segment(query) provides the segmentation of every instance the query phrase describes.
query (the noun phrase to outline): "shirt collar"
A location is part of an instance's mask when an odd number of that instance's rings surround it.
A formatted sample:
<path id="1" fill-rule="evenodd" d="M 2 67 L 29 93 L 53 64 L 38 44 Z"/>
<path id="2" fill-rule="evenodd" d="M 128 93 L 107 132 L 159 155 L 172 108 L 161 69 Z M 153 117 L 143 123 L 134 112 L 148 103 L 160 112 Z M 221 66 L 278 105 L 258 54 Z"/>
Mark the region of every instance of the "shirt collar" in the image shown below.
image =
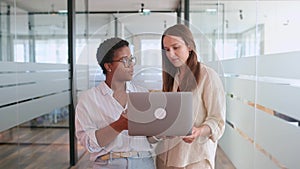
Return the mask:
<path id="1" fill-rule="evenodd" d="M 105 81 L 102 82 L 98 85 L 100 86 L 98 86 L 101 91 L 103 95 L 108 95 L 106 94 L 112 95 L 113 94 L 113 90 L 105 83 Z"/>
<path id="2" fill-rule="evenodd" d="M 106 94 L 112 95 L 113 93 L 113 91 L 104 81 L 99 84 L 99 88 L 101 91 L 103 95 L 108 95 Z M 132 86 L 131 82 L 126 82 L 126 92 L 130 92 L 134 91 L 133 84 Z"/>

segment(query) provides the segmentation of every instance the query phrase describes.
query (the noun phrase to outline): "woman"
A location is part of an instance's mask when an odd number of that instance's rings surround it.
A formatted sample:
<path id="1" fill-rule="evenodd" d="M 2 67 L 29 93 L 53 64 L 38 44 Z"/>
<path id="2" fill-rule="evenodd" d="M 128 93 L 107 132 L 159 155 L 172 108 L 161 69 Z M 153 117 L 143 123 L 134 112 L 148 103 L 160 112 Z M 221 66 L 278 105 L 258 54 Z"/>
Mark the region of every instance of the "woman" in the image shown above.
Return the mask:
<path id="1" fill-rule="evenodd" d="M 214 164 L 217 145 L 217 142 L 223 134 L 225 125 L 225 97 L 222 83 L 217 74 L 214 70 L 199 62 L 197 58 L 195 43 L 191 32 L 188 27 L 178 24 L 167 29 L 162 36 L 162 41 L 163 79 L 163 92 L 189 91 L 193 93 L 194 125 L 191 135 L 183 137 L 177 137 L 170 139 L 166 139 L 158 144 L 159 153 L 156 159 L 158 169 L 176 169 L 180 168 L 193 169 L 214 169 Z"/>

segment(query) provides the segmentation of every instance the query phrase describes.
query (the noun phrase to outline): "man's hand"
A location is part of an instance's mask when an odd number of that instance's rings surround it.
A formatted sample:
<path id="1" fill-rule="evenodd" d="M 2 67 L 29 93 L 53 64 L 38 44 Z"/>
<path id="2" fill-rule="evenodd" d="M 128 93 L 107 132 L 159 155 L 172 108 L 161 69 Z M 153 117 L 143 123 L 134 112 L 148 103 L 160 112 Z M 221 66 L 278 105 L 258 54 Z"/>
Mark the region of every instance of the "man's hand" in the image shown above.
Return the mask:
<path id="1" fill-rule="evenodd" d="M 128 126 L 127 111 L 125 111 L 120 115 L 119 119 L 115 121 L 108 126 L 107 126 L 104 128 L 96 130 L 96 136 L 98 143 L 101 147 L 103 147 L 107 145 L 113 141 L 123 130 L 128 130 Z"/>
<path id="2" fill-rule="evenodd" d="M 128 121 L 127 114 L 127 110 L 125 110 L 120 116 L 118 120 L 111 124 L 111 128 L 112 126 L 116 131 L 121 132 L 124 130 L 128 130 Z"/>

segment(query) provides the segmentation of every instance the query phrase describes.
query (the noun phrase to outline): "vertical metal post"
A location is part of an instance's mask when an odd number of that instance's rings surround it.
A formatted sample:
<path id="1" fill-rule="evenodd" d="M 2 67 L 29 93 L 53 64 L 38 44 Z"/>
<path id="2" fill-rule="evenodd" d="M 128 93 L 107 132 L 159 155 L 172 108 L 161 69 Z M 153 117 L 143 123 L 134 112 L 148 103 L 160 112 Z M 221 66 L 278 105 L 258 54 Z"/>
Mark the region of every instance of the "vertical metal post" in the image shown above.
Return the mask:
<path id="1" fill-rule="evenodd" d="M 182 5 L 182 1 L 180 0 L 180 2 L 179 3 L 176 11 L 177 15 L 177 23 L 180 24 L 181 23 L 181 19 Z"/>
<path id="2" fill-rule="evenodd" d="M 222 56 L 224 59 L 224 55 L 225 51 L 224 53 L 225 49 L 225 5 L 224 7 L 225 4 L 224 3 L 220 4 L 218 2 L 218 8 L 219 10 L 219 5 L 222 5 L 222 41 L 223 47 L 222 52 Z"/>
<path id="3" fill-rule="evenodd" d="M 3 55 L 2 50 L 2 41 L 3 39 L 2 32 L 3 34 L 2 29 L 2 25 L 4 24 L 0 24 L 0 61 L 3 61 L 2 56 Z M 2 23 L 2 9 L 0 6 L 0 23 Z M 0 4 L 1 6 L 1 2 Z"/>
<path id="4" fill-rule="evenodd" d="M 70 92 L 71 102 L 69 106 L 69 130 L 70 150 L 70 164 L 71 166 L 75 165 L 78 160 L 77 147 L 77 140 L 75 134 L 75 110 L 74 106 L 75 106 L 77 101 L 76 96 L 77 98 L 76 89 L 76 73 L 75 69 L 76 61 L 75 57 L 76 55 L 75 51 L 76 41 L 75 36 L 76 38 L 75 27 L 76 27 L 75 20 L 75 4 L 76 0 L 68 0 L 68 50 L 69 58 L 68 62 L 70 65 Z"/>
<path id="5" fill-rule="evenodd" d="M 114 21 L 115 31 L 115 37 L 118 37 L 118 18 L 116 17 L 114 17 Z"/>
<path id="6" fill-rule="evenodd" d="M 85 31 L 84 36 L 86 40 L 88 40 L 89 34 L 89 16 L 88 15 L 90 14 L 88 13 L 89 11 L 88 1 L 90 0 L 86 0 L 84 1 L 85 7 Z"/>
<path id="7" fill-rule="evenodd" d="M 35 23 L 34 22 L 34 15 L 30 14 L 28 14 L 28 18 L 29 24 L 28 22 L 29 36 L 29 62 L 34 62 L 32 63 L 36 62 L 35 55 L 35 42 L 34 27 Z"/>
<path id="8" fill-rule="evenodd" d="M 6 21 L 7 29 L 7 47 L 6 51 L 7 61 L 14 61 L 13 43 L 13 38 L 11 32 L 11 16 L 10 5 L 8 5 L 7 8 L 7 17 Z"/>
<path id="9" fill-rule="evenodd" d="M 185 0 L 184 3 L 184 13 L 185 25 L 189 27 L 189 21 L 190 7 L 190 2 L 189 4 L 190 1 L 189 0 Z"/>

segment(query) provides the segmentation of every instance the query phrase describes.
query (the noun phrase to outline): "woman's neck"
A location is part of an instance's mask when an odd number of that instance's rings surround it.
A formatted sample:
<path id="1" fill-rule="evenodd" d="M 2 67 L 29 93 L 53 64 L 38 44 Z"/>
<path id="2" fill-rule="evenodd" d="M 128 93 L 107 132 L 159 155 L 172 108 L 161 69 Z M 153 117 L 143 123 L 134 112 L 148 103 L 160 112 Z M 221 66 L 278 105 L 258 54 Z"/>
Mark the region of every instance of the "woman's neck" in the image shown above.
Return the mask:
<path id="1" fill-rule="evenodd" d="M 179 69 L 179 81 L 182 81 L 186 70 L 187 66 L 181 66 Z"/>

